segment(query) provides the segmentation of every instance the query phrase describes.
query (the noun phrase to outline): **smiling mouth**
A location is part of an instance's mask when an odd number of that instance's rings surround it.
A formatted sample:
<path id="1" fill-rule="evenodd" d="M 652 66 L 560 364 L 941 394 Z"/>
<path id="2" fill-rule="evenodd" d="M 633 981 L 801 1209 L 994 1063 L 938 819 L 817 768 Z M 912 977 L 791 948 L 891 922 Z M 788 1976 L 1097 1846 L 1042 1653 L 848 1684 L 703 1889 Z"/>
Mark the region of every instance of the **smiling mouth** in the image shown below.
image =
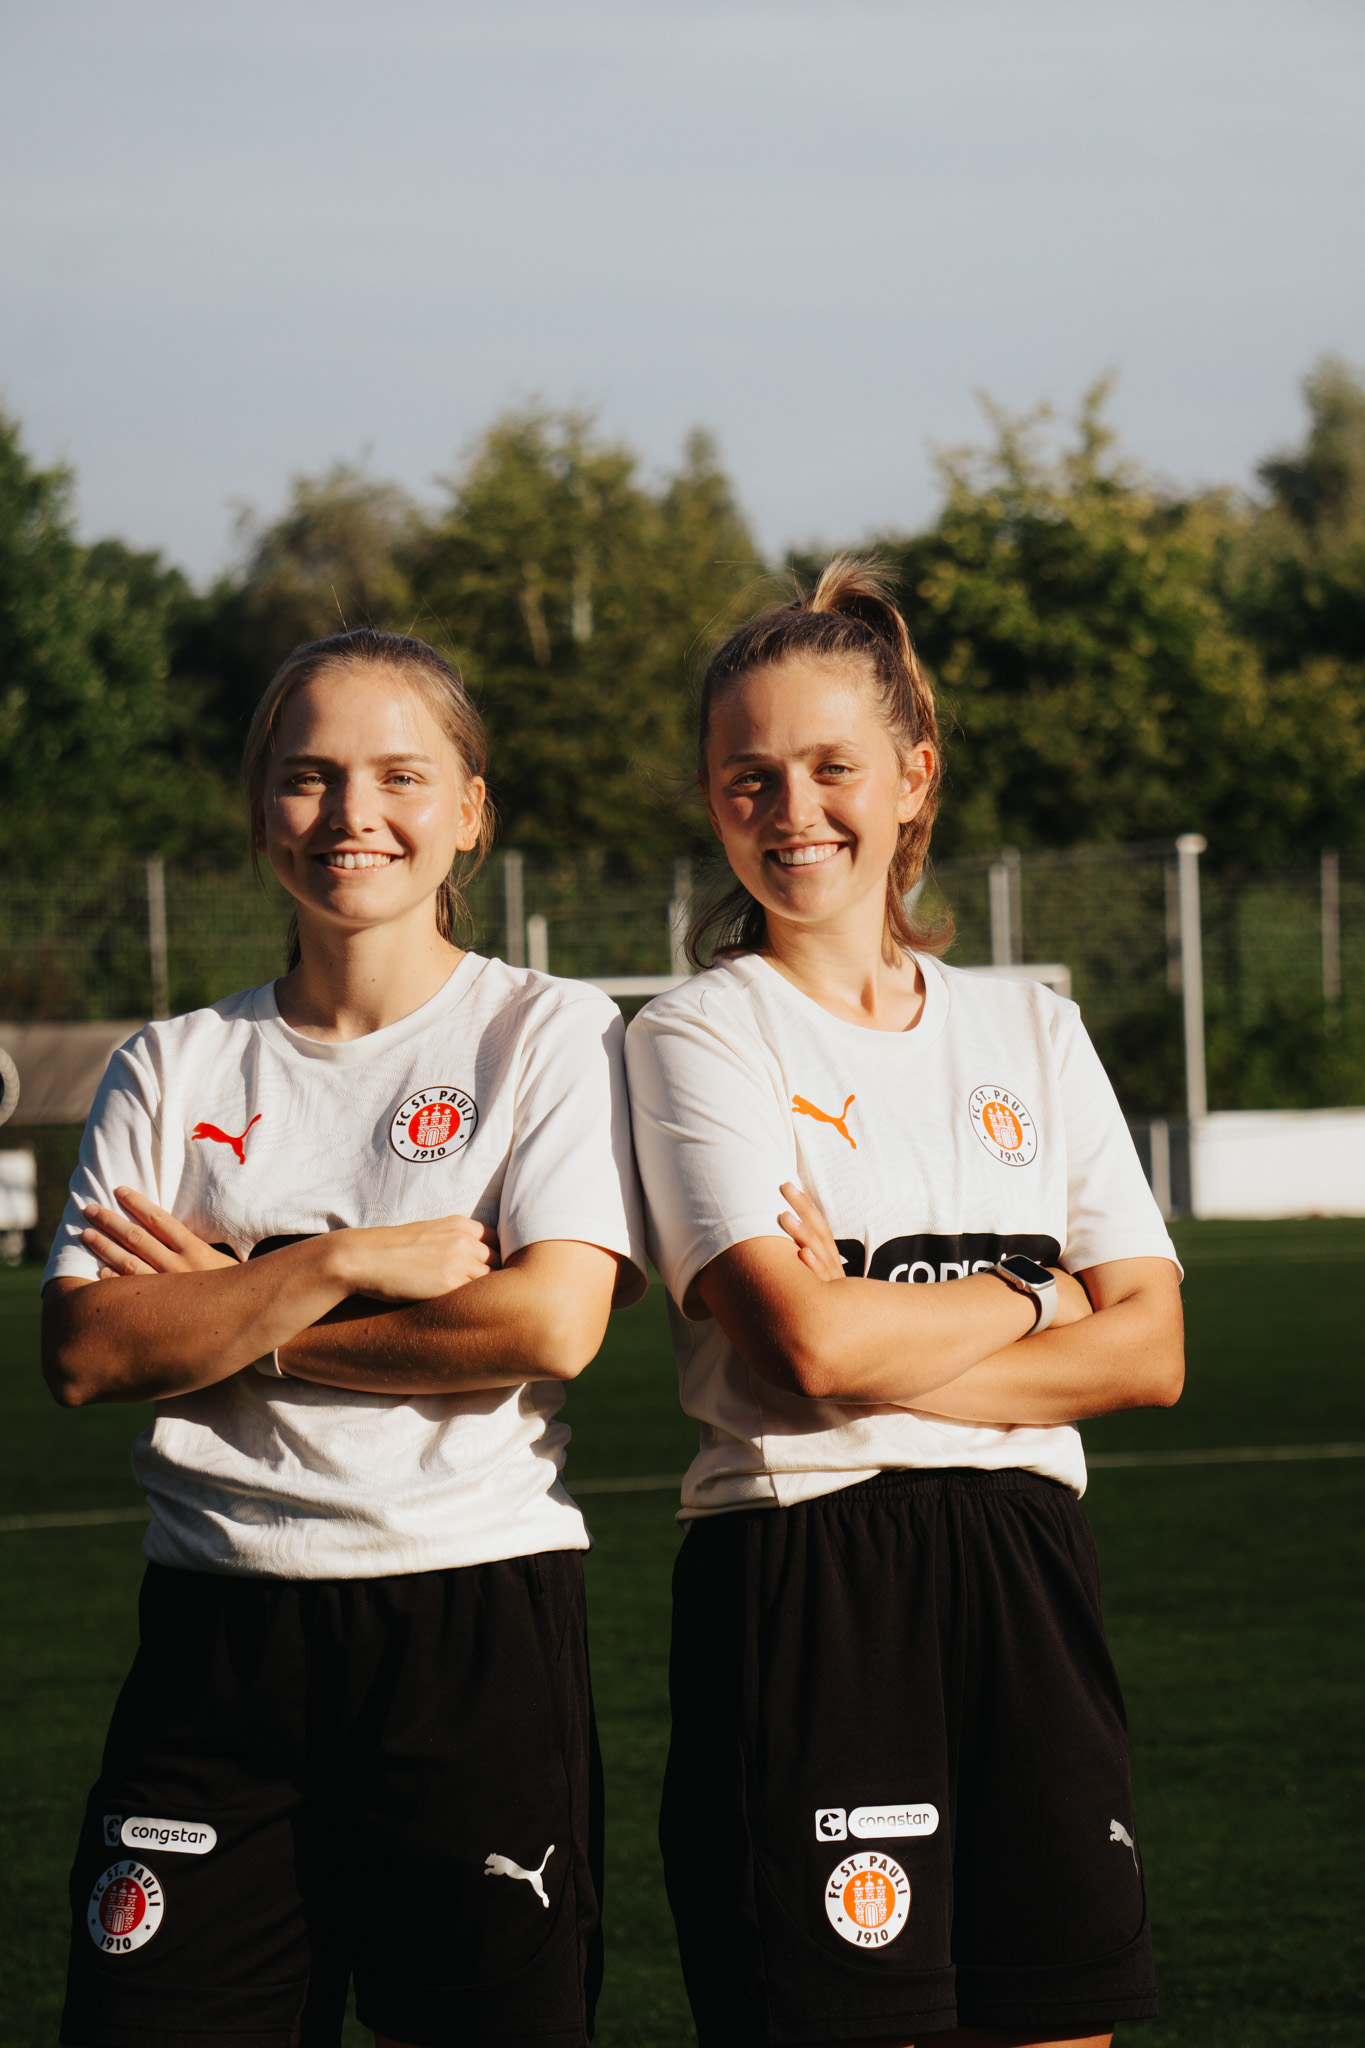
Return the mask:
<path id="1" fill-rule="evenodd" d="M 823 864 L 845 849 L 845 842 L 825 842 L 819 844 L 770 849 L 770 855 L 781 867 L 789 869 L 807 867 Z"/>
<path id="2" fill-rule="evenodd" d="M 395 854 L 374 852 L 330 851 L 315 857 L 320 864 L 329 869 L 342 871 L 369 870 L 386 868 L 402 857 Z"/>

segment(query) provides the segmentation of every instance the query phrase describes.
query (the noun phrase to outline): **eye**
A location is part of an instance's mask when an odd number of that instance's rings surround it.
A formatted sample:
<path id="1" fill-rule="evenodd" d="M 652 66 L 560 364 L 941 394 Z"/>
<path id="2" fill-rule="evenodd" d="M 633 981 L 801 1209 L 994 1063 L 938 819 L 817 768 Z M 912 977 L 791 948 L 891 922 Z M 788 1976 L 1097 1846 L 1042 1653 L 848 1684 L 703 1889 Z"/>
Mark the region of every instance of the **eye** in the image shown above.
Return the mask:
<path id="1" fill-rule="evenodd" d="M 396 771 L 387 778 L 391 787 L 406 788 L 416 787 L 418 783 L 418 776 L 406 771 Z"/>

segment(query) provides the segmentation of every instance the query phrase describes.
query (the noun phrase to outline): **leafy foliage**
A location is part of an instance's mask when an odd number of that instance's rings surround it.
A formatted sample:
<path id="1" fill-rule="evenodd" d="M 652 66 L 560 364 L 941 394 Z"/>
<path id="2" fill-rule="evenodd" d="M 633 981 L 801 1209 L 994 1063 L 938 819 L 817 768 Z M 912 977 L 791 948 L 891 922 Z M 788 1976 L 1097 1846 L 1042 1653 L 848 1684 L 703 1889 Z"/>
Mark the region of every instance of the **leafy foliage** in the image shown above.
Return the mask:
<path id="1" fill-rule="evenodd" d="M 942 458 L 945 507 L 927 534 L 884 539 L 921 651 L 943 685 L 958 728 L 950 756 L 950 785 L 936 842 L 940 852 L 1148 840 L 1198 828 L 1224 857 L 1263 865 L 1324 844 L 1361 844 L 1360 800 L 1365 780 L 1365 640 L 1355 639 L 1353 660 L 1301 631 L 1276 653 L 1257 601 L 1284 625 L 1285 592 L 1322 543 L 1280 509 L 1246 506 L 1227 492 L 1172 499 L 1116 454 L 1099 384 L 1084 401 L 1074 446 L 1055 453 L 1045 444 L 1046 411 L 1019 422 L 992 410 L 996 442 L 988 452 L 956 451 Z M 1333 502 L 1365 515 L 1365 461 Z M 1340 588 L 1365 601 L 1365 575 L 1339 554 Z M 1283 595 L 1279 608 L 1264 595 L 1275 577 Z"/>
<path id="2" fill-rule="evenodd" d="M 218 775 L 200 759 L 200 709 L 192 694 L 172 686 L 168 674 L 168 638 L 174 613 L 188 595 L 184 578 L 151 555 L 137 555 L 113 541 L 85 550 L 74 539 L 68 471 L 35 469 L 22 448 L 17 424 L 0 414 L 0 845 L 13 865 L 40 865 L 59 857 L 162 851 L 175 857 L 198 858 L 217 853 L 236 831 L 233 803 Z"/>

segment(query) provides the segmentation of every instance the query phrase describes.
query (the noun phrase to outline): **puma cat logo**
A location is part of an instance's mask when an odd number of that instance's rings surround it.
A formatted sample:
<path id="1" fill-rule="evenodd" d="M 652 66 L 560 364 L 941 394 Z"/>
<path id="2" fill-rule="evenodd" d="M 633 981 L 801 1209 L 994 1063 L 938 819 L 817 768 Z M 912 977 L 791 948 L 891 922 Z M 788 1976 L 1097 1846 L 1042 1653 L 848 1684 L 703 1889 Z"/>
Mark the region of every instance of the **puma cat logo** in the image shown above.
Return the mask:
<path id="1" fill-rule="evenodd" d="M 485 1876 L 501 1876 L 528 1882 L 538 1896 L 543 1907 L 548 1909 L 550 1902 L 542 1881 L 542 1874 L 554 1849 L 553 1843 L 547 1849 L 538 1869 L 529 1872 L 512 1859 L 496 1853 L 490 1853 L 485 1861 L 484 1872 Z"/>
<path id="2" fill-rule="evenodd" d="M 240 1164 L 245 1164 L 245 1142 L 250 1130 L 261 1117 L 261 1113 L 257 1113 L 239 1136 L 228 1134 L 212 1123 L 200 1121 L 191 1133 L 191 1141 L 204 1139 L 225 1144 L 232 1149 Z"/>
<path id="3" fill-rule="evenodd" d="M 1128 1847 L 1133 1856 L 1135 1868 L 1139 1866 L 1134 1839 L 1125 1827 L 1118 1820 L 1111 1820 L 1110 1824 L 1109 1839 L 1111 1843 L 1121 1843 Z"/>
<path id="4" fill-rule="evenodd" d="M 857 1098 L 851 1094 L 846 1100 L 841 1113 L 837 1116 L 823 1111 L 799 1095 L 794 1095 L 792 1101 L 792 1112 L 809 1116 L 816 1120 L 833 1126 L 850 1145 L 852 1149 L 858 1149 L 849 1132 L 845 1120 L 850 1106 Z"/>

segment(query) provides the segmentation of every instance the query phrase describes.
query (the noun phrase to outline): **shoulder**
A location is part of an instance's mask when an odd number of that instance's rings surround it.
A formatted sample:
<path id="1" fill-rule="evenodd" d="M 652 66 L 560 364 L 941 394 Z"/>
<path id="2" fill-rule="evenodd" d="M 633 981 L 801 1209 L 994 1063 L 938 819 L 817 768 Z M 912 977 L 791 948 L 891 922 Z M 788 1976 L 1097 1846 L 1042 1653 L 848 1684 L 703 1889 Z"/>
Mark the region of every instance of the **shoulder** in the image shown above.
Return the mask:
<path id="1" fill-rule="evenodd" d="M 1080 1022 L 1079 1006 L 1038 980 L 1015 974 L 996 974 L 946 966 L 941 960 L 922 961 L 922 971 L 942 976 L 949 999 L 950 1028 L 977 1021 L 988 1028 L 1021 1032 L 1056 1043 L 1070 1035 Z"/>
<path id="2" fill-rule="evenodd" d="M 568 1044 L 619 1042 L 624 1028 L 619 1008 L 611 998 L 590 983 L 511 965 L 490 957 L 478 977 L 476 998 L 485 1026 L 497 1036 L 510 1030 L 513 1040 L 524 1047 L 528 1056 Z"/>
<path id="3" fill-rule="evenodd" d="M 752 982 L 743 962 L 724 962 L 695 974 L 684 983 L 647 1003 L 628 1027 L 625 1040 L 627 1064 L 632 1080 L 652 1069 L 673 1070 L 681 1064 L 694 1068 L 698 1060 L 709 1058 L 758 1067 L 767 1065 L 766 1034 Z"/>
<path id="4" fill-rule="evenodd" d="M 115 1049 L 110 1062 L 111 1077 L 120 1069 L 154 1076 L 161 1085 L 180 1068 L 214 1058 L 232 1036 L 255 1027 L 258 1001 L 264 990 L 254 988 L 238 992 L 213 1004 L 169 1018 L 150 1021 Z"/>

